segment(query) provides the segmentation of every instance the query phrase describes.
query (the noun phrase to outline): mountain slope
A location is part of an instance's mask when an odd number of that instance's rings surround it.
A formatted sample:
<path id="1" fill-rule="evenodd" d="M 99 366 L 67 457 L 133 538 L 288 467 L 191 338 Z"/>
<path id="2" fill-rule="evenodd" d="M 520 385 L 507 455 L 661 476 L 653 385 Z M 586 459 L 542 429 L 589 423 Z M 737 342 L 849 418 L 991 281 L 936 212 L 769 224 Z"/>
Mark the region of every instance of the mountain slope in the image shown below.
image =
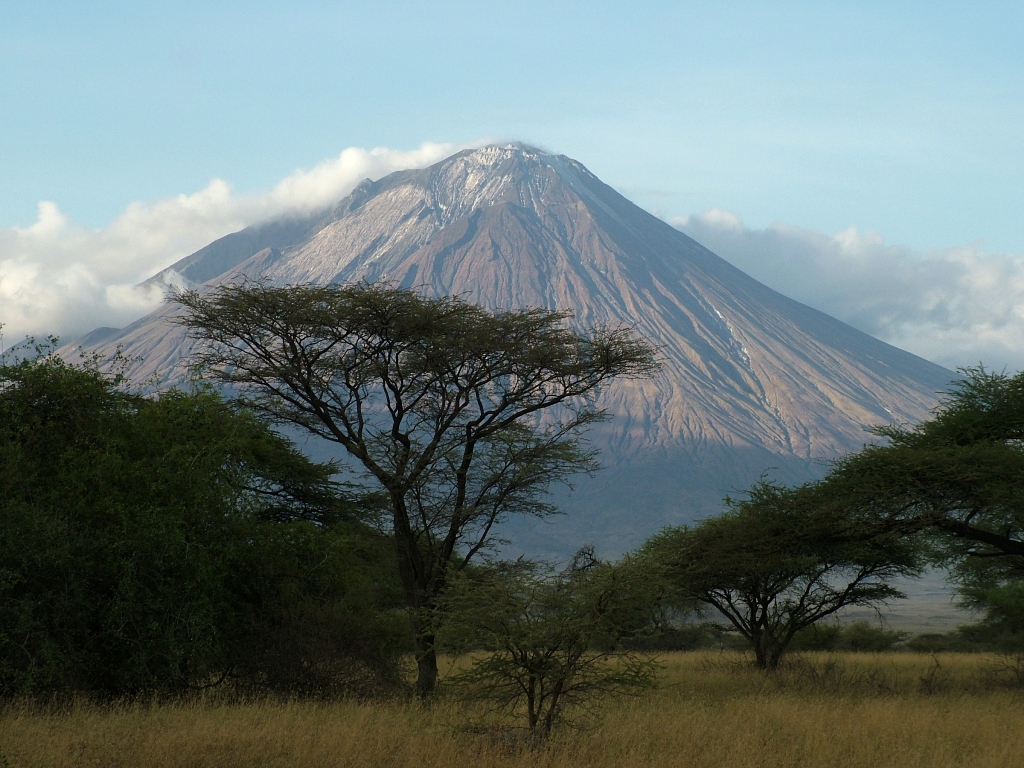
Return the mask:
<path id="1" fill-rule="evenodd" d="M 376 182 L 366 181 L 330 211 L 306 220 L 267 224 L 219 240 L 153 279 L 176 275 L 208 285 L 263 276 L 278 284 L 382 279 L 435 294 L 459 294 L 493 308 L 535 306 L 572 310 L 579 325 L 628 324 L 661 348 L 665 370 L 653 381 L 616 383 L 601 398 L 615 418 L 592 436 L 608 469 L 564 499 L 571 516 L 554 524 L 518 524 L 515 540 L 530 551 L 560 553 L 589 540 L 617 552 L 661 525 L 714 513 L 723 495 L 744 488 L 769 467 L 782 480 L 803 480 L 821 471 L 820 460 L 857 448 L 866 440 L 864 426 L 923 419 L 954 374 L 875 339 L 765 287 L 659 219 L 638 208 L 571 159 L 513 145 L 462 152 L 427 169 L 395 173 Z M 146 358 L 134 377 L 168 373 L 187 344 L 179 330 L 162 321 L 172 307 L 164 307 L 103 343 Z"/>

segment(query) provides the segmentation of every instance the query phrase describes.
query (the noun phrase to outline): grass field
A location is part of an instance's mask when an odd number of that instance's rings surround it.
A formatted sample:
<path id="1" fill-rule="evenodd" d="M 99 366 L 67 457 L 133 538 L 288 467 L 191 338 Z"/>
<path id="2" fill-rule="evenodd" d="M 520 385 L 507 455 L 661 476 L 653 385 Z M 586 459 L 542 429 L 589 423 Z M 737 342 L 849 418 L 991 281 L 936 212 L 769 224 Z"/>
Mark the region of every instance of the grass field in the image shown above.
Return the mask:
<path id="1" fill-rule="evenodd" d="M 511 731 L 497 726 L 467 730 L 466 722 L 479 722 L 479 715 L 443 699 L 428 708 L 408 702 L 227 702 L 216 698 L 175 704 L 102 707 L 80 704 L 59 712 L 12 704 L 0 713 L 0 766 L 368 766 L 434 766 L 447 768 L 619 766 L 841 767 L 886 766 L 940 768 L 946 766 L 1008 767 L 1024 765 L 1024 691 L 1017 672 L 995 656 L 946 654 L 934 656 L 906 653 L 797 656 L 781 671 L 768 677 L 744 665 L 739 654 L 665 654 L 660 687 L 633 699 L 607 702 L 596 721 L 559 731 L 544 747 L 534 748 Z"/>

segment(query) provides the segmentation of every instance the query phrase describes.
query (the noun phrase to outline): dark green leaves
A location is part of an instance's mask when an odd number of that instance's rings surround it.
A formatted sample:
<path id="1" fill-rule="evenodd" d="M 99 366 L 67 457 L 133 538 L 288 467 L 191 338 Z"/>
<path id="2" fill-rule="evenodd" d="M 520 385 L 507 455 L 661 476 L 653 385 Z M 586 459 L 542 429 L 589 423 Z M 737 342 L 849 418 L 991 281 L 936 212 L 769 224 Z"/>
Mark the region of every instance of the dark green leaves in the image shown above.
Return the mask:
<path id="1" fill-rule="evenodd" d="M 393 581 L 393 572 L 377 566 L 387 547 L 376 546 L 371 553 L 351 541 L 381 538 L 358 523 L 362 507 L 331 479 L 332 467 L 312 464 L 289 443 L 250 414 L 230 406 L 211 392 L 169 393 L 150 399 L 127 393 L 96 371 L 46 356 L 0 368 L 0 692 L 4 695 L 75 691 L 110 697 L 147 691 L 181 691 L 241 673 L 280 625 L 293 637 L 303 634 L 290 618 L 296 611 L 361 613 L 360 626 L 375 627 L 372 584 Z"/>

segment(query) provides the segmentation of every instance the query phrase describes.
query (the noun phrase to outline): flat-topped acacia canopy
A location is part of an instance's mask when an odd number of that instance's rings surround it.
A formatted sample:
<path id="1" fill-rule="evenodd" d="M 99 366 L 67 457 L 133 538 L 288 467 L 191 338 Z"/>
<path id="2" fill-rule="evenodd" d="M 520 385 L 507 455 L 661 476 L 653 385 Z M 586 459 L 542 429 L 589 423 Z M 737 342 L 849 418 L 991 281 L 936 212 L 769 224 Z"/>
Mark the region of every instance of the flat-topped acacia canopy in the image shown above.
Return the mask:
<path id="1" fill-rule="evenodd" d="M 430 617 L 451 568 L 460 569 L 490 541 L 494 523 L 510 514 L 546 515 L 555 511 L 543 498 L 549 484 L 594 468 L 593 456 L 579 445 L 580 430 L 604 417 L 591 397 L 600 386 L 617 377 L 647 377 L 658 369 L 653 348 L 627 328 L 597 328 L 581 333 L 570 327 L 565 313 L 536 309 L 493 312 L 456 297 L 429 298 L 401 288 L 367 283 L 274 287 L 258 282 L 217 288 L 208 293 L 184 292 L 174 298 L 188 311 L 177 320 L 205 344 L 191 361 L 206 375 L 240 387 L 246 404 L 257 412 L 339 444 L 375 479 L 389 500 L 400 569 L 416 627 L 420 692 L 430 693 L 437 677 Z"/>

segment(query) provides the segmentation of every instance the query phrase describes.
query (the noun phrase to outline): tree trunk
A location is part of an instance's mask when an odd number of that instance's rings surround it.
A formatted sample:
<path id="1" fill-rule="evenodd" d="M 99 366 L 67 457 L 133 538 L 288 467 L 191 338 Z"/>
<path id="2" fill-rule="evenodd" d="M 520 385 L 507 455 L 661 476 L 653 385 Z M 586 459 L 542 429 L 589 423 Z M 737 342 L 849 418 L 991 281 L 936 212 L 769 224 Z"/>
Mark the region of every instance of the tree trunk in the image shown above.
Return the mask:
<path id="1" fill-rule="evenodd" d="M 759 669 L 764 670 L 768 668 L 768 653 L 766 647 L 766 637 L 761 632 L 753 632 L 750 638 L 751 644 L 755 654 L 755 666 Z"/>
<path id="2" fill-rule="evenodd" d="M 415 537 L 409 525 L 404 498 L 401 492 L 391 491 L 394 539 L 400 575 L 412 613 L 412 622 L 414 650 L 417 666 L 416 692 L 421 699 L 427 699 L 435 690 L 438 676 L 433 619 L 433 609 L 434 601 L 431 597 L 431 586 L 437 588 L 438 584 L 431 585 L 422 556 L 418 549 Z"/>
<path id="3" fill-rule="evenodd" d="M 433 692 L 437 684 L 438 672 L 435 645 L 436 640 L 432 602 L 425 598 L 426 588 L 409 578 L 410 583 L 407 592 L 409 603 L 413 610 L 411 620 L 413 635 L 414 652 L 417 665 L 417 673 L 416 692 L 421 699 L 427 699 Z"/>
<path id="4" fill-rule="evenodd" d="M 416 687 L 417 695 L 422 699 L 426 699 L 432 694 L 436 687 L 438 675 L 437 659 L 434 644 L 435 638 L 433 634 L 425 635 L 417 634 L 415 641 L 415 653 L 417 664 L 417 680 Z"/>
<path id="5" fill-rule="evenodd" d="M 764 649 L 759 646 L 755 646 L 755 666 L 760 669 L 764 670 L 768 668 L 768 659 Z"/>
<path id="6" fill-rule="evenodd" d="M 767 672 L 775 671 L 778 667 L 779 663 L 784 651 L 784 646 L 778 642 L 775 638 L 765 633 L 760 639 L 760 641 L 756 647 L 756 663 L 757 667 Z"/>
<path id="7" fill-rule="evenodd" d="M 527 691 L 526 692 L 527 706 L 528 728 L 531 735 L 534 735 L 538 721 L 539 712 L 536 706 L 535 696 L 536 686 L 536 680 L 531 674 L 528 679 Z"/>

